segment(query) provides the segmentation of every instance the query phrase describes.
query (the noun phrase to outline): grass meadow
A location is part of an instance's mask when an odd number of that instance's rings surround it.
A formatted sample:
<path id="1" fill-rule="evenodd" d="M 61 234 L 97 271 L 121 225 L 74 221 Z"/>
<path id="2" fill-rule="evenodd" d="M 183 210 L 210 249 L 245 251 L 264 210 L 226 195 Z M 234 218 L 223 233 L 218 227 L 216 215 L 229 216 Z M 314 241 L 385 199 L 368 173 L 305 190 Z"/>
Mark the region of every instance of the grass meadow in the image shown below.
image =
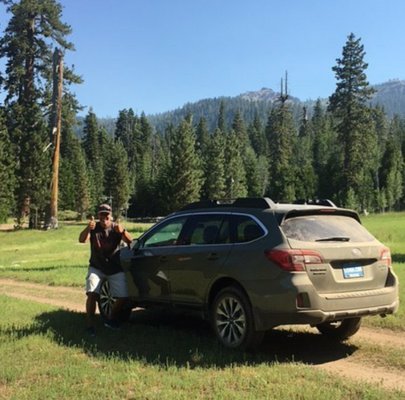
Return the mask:
<path id="1" fill-rule="evenodd" d="M 360 343 L 344 343 L 332 346 L 319 335 L 303 332 L 272 331 L 268 333 L 264 344 L 256 354 L 227 350 L 218 345 L 207 324 L 191 316 L 186 318 L 157 311 L 146 316 L 141 313 L 119 332 L 108 331 L 98 322 L 96 338 L 90 339 L 83 334 L 84 317 L 82 313 L 62 310 L 52 306 L 0 296 L 2 315 L 0 323 L 0 399 L 190 399 L 326 399 L 403 399 L 404 393 L 385 390 L 379 385 L 377 376 L 374 384 L 362 384 L 325 373 L 309 366 L 360 354 L 372 364 L 405 371 L 405 355 L 403 350 Z M 83 287 L 89 253 L 88 245 L 79 244 L 77 238 L 84 224 L 67 224 L 54 231 L 24 231 L 0 232 L 0 276 L 58 286 L 72 286 Z M 363 223 L 377 238 L 391 248 L 394 268 L 401 281 L 405 282 L 405 213 L 363 216 Z M 404 290 L 401 286 L 401 307 L 396 315 L 385 318 L 366 318 L 365 325 L 389 328 L 401 332 L 405 331 Z M 135 237 L 139 236 L 148 226 L 128 223 L 126 227 Z"/>

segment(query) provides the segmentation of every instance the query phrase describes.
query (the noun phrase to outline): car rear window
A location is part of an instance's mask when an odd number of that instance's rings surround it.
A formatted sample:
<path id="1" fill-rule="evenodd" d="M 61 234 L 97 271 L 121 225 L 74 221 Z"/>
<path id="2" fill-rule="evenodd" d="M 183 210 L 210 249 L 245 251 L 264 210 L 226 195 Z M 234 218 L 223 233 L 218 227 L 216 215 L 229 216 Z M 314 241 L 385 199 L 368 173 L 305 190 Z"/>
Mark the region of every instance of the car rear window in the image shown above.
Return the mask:
<path id="1" fill-rule="evenodd" d="M 372 241 L 376 239 L 357 221 L 353 218 L 347 216 L 333 215 L 307 215 L 287 219 L 282 223 L 281 228 L 287 238 L 301 241 L 320 242 L 324 241 L 360 242 Z"/>

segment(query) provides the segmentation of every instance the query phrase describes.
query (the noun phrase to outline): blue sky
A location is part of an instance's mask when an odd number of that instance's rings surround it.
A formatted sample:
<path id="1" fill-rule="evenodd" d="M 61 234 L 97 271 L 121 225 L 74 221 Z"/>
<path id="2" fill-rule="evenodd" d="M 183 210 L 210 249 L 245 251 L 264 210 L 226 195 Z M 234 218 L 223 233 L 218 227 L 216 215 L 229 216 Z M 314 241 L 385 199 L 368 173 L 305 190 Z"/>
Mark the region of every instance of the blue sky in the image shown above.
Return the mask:
<path id="1" fill-rule="evenodd" d="M 329 96 L 334 91 L 336 82 L 332 69 L 350 32 L 361 38 L 367 54 L 365 60 L 370 64 L 367 73 L 370 84 L 376 84 L 392 79 L 405 79 L 405 0 L 395 0 L 170 0 L 63 0 L 63 21 L 71 25 L 73 32 L 69 39 L 75 44 L 76 52 L 66 55 L 66 64 L 75 64 L 75 70 L 84 78 L 84 83 L 73 88 L 81 104 L 86 106 L 85 113 L 90 106 L 99 117 L 116 117 L 119 110 L 131 107 L 139 114 L 143 111 L 147 114 L 167 111 L 204 98 L 234 95 L 266 87 L 279 91 L 281 77 L 288 71 L 290 94 L 303 100 Z M 7 18 L 2 4 L 0 10 L 0 30 L 4 29 Z"/>

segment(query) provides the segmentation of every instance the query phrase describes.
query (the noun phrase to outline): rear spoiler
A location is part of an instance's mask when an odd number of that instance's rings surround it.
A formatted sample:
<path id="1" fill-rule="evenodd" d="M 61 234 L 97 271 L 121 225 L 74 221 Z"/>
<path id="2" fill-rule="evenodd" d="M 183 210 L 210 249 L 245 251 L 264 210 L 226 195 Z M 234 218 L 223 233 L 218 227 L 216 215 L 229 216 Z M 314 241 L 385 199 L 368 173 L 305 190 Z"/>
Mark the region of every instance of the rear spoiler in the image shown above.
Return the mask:
<path id="1" fill-rule="evenodd" d="M 316 215 L 321 215 L 330 214 L 344 216 L 353 218 L 361 224 L 361 221 L 358 213 L 355 210 L 337 208 L 331 207 L 326 208 L 322 208 L 300 209 L 293 209 L 282 216 L 281 220 L 279 221 L 280 225 L 287 219 L 301 216 Z"/>

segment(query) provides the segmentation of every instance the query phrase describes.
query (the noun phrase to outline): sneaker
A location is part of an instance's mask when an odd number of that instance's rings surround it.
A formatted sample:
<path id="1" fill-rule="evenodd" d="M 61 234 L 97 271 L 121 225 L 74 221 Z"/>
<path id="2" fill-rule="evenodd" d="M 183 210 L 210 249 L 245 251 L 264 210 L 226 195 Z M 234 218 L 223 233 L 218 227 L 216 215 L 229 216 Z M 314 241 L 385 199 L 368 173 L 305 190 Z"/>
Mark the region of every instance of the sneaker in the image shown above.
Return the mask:
<path id="1" fill-rule="evenodd" d="M 92 326 L 87 328 L 86 327 L 86 332 L 88 336 L 93 337 L 97 336 L 96 335 L 96 332 L 94 327 Z"/>
<path id="2" fill-rule="evenodd" d="M 114 320 L 105 320 L 104 322 L 104 326 L 113 330 L 118 330 L 120 329 L 120 325 L 118 321 Z"/>

